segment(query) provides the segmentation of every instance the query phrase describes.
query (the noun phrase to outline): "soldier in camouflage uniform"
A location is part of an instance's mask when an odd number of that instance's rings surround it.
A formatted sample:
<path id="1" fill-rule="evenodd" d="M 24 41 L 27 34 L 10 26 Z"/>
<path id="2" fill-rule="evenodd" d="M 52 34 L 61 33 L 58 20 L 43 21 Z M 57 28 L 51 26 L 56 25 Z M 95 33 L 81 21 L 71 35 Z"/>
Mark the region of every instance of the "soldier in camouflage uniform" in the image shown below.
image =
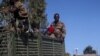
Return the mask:
<path id="1" fill-rule="evenodd" d="M 22 2 L 19 0 L 13 0 L 13 3 L 12 0 L 11 1 L 12 8 L 12 12 L 14 15 L 15 20 L 13 21 L 16 21 L 17 29 L 17 30 L 21 31 L 19 30 L 23 31 L 27 31 L 29 26 L 28 23 L 29 25 L 28 18 L 28 13 Z M 15 24 L 14 22 L 13 24 Z M 15 25 L 14 27 L 16 27 Z"/>
<path id="2" fill-rule="evenodd" d="M 64 23 L 60 21 L 59 20 L 60 17 L 58 13 L 55 13 L 54 16 L 54 22 L 51 24 L 53 25 L 55 29 L 54 33 L 57 38 L 64 39 L 66 33 Z"/>

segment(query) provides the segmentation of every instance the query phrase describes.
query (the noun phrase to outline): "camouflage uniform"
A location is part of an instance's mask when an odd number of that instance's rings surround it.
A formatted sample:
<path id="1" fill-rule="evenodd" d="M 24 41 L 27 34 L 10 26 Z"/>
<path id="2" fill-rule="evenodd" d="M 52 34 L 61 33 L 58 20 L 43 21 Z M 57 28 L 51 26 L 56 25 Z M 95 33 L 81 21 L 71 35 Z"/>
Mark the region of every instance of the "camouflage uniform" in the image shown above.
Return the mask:
<path id="1" fill-rule="evenodd" d="M 52 25 L 53 25 L 55 29 L 54 33 L 56 37 L 60 38 L 64 38 L 66 33 L 64 23 L 63 23 L 59 21 L 60 22 L 54 23 L 53 21 Z"/>
<path id="2" fill-rule="evenodd" d="M 18 28 L 23 29 L 26 31 L 26 29 L 27 31 L 29 26 L 28 23 L 29 25 L 28 18 L 28 13 L 22 2 L 18 1 L 17 2 L 16 1 L 14 5 L 16 9 L 14 12 L 14 18 L 19 20 L 16 20 L 17 24 L 16 22 Z"/>

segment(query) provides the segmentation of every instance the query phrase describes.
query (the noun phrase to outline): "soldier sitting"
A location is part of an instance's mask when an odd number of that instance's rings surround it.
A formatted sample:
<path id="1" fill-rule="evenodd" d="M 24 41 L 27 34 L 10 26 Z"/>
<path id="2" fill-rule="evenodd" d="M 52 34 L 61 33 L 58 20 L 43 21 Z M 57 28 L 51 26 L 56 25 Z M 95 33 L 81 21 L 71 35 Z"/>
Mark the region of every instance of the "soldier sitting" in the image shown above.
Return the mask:
<path id="1" fill-rule="evenodd" d="M 54 33 L 56 37 L 61 38 L 59 39 L 64 39 L 66 32 L 65 33 L 65 28 L 64 24 L 60 21 L 59 20 L 59 14 L 57 13 L 55 14 L 54 15 L 54 19 L 55 19 L 53 23 L 52 24 L 55 29 Z"/>

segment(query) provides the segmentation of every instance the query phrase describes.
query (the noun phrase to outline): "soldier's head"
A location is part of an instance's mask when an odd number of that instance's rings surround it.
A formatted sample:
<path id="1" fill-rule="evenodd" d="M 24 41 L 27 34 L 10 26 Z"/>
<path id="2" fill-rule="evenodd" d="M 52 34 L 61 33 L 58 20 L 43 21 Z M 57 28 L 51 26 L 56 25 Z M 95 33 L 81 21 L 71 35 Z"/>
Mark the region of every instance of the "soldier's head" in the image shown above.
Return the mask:
<path id="1" fill-rule="evenodd" d="M 54 19 L 57 23 L 58 22 L 60 17 L 58 13 L 55 13 L 54 15 Z"/>

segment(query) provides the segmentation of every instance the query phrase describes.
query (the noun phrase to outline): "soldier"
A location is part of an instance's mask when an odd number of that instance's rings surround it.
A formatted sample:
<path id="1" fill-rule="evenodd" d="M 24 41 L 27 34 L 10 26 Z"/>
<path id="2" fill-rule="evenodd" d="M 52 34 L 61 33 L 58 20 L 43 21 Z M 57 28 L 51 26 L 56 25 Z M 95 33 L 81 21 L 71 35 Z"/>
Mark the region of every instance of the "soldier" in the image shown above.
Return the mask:
<path id="1" fill-rule="evenodd" d="M 64 39 L 66 32 L 65 33 L 65 28 L 64 23 L 63 23 L 60 21 L 59 20 L 60 17 L 58 13 L 55 13 L 54 16 L 54 22 L 51 24 L 54 26 L 55 30 L 54 32 L 55 36 L 61 39 Z"/>
<path id="2" fill-rule="evenodd" d="M 13 0 L 13 2 L 11 2 L 12 7 L 12 11 L 11 11 L 14 15 L 15 20 L 13 20 L 17 22 L 18 23 L 16 23 L 18 28 L 17 29 L 17 30 L 21 31 L 20 30 L 24 31 L 22 30 L 27 31 L 29 26 L 28 17 L 28 13 L 24 6 L 23 7 L 23 3 L 21 1 L 17 0 Z M 18 21 L 16 21 L 16 20 L 17 20 Z M 13 22 L 13 24 L 14 24 L 14 23 Z M 14 27 L 15 27 L 15 26 L 14 25 Z"/>

